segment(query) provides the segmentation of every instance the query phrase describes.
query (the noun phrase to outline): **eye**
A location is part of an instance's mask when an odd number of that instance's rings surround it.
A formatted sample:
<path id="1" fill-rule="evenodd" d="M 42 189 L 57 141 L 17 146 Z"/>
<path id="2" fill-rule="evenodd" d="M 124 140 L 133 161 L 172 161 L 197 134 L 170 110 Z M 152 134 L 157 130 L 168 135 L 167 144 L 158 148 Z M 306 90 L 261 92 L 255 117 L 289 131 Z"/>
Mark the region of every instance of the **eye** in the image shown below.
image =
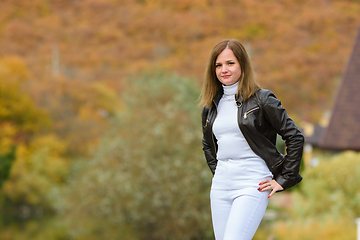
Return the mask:
<path id="1" fill-rule="evenodd" d="M 228 65 L 232 66 L 232 65 L 236 64 L 233 62 L 229 62 Z"/>
<path id="2" fill-rule="evenodd" d="M 221 64 L 217 64 L 216 63 L 215 68 L 217 68 L 221 67 Z"/>

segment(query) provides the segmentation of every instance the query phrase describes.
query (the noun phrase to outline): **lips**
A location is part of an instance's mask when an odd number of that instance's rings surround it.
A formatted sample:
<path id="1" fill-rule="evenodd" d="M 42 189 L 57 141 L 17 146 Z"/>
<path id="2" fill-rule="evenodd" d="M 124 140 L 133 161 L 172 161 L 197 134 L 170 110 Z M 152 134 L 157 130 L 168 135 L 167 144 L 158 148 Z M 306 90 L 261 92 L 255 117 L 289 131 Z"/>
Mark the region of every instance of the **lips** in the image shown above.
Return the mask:
<path id="1" fill-rule="evenodd" d="M 228 78 L 232 75 L 223 75 L 222 78 Z"/>

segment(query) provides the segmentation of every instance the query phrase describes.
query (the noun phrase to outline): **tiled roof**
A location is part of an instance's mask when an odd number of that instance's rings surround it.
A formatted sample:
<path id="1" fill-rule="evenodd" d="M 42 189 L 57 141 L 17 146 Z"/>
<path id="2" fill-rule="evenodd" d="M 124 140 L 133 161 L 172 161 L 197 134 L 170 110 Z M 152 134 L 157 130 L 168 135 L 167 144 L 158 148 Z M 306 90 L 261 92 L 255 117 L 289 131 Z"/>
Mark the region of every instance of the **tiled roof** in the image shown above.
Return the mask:
<path id="1" fill-rule="evenodd" d="M 331 115 L 328 127 L 324 131 L 320 145 L 323 149 L 340 150 L 353 150 L 360 151 L 360 28 L 351 54 L 349 59 L 342 79 Z"/>

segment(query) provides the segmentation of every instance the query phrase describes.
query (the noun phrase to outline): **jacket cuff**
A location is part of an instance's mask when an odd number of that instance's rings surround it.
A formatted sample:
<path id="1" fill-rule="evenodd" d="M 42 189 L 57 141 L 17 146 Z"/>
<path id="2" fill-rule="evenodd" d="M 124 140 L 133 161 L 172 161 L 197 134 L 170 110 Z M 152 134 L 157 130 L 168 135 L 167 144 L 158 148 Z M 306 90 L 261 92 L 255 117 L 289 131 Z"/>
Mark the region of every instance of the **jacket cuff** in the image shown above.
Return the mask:
<path id="1" fill-rule="evenodd" d="M 277 183 L 283 187 L 283 190 L 285 190 L 295 185 L 301 181 L 302 179 L 301 175 L 299 174 L 297 174 L 297 176 L 295 178 L 287 179 L 282 175 L 277 176 L 275 180 L 276 180 Z"/>
<path id="2" fill-rule="evenodd" d="M 283 187 L 283 190 L 287 189 L 286 188 L 286 179 L 284 178 L 280 175 L 278 175 L 275 180 L 276 180 L 277 183 Z"/>

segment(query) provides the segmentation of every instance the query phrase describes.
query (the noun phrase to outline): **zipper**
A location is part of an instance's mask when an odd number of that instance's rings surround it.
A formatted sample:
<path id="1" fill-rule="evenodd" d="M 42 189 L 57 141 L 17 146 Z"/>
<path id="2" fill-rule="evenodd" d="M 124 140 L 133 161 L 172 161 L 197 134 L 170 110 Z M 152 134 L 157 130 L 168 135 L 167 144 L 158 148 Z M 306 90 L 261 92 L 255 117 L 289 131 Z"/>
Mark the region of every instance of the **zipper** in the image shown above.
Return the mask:
<path id="1" fill-rule="evenodd" d="M 285 157 L 283 157 L 283 159 L 273 165 L 272 168 L 276 168 L 277 167 L 283 163 L 285 159 Z"/>
<path id="2" fill-rule="evenodd" d="M 243 118 L 246 119 L 247 119 L 247 115 L 252 112 L 260 108 L 261 107 L 258 107 L 254 108 L 244 113 Z"/>
<path id="3" fill-rule="evenodd" d="M 239 109 L 241 107 L 243 103 L 241 102 L 238 106 L 238 102 L 235 102 L 235 107 L 236 105 Z"/>
<path id="4" fill-rule="evenodd" d="M 207 117 L 205 126 L 206 128 L 209 122 L 209 119 Z M 216 112 L 217 110 L 217 106 L 214 100 L 213 101 L 213 102 L 216 108 Z"/>

